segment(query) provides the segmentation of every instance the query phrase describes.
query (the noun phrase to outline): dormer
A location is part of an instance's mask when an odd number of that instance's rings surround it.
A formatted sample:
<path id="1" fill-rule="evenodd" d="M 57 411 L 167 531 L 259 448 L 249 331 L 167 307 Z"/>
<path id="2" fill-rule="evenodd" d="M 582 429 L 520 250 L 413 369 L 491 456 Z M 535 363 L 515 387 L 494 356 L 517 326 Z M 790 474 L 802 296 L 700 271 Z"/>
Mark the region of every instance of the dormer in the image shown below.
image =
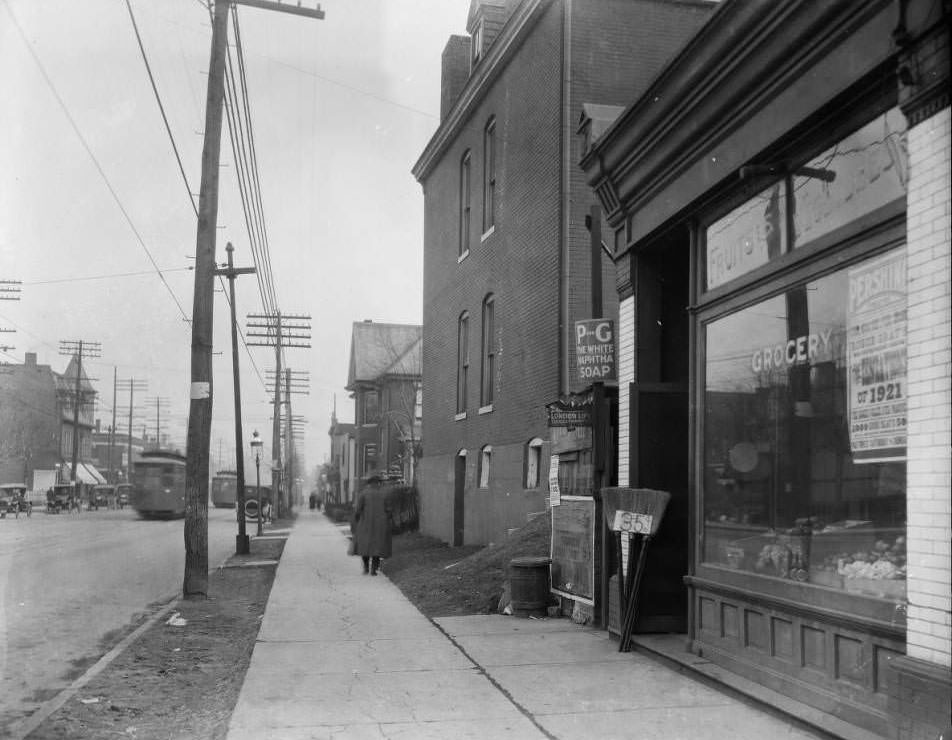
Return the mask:
<path id="1" fill-rule="evenodd" d="M 467 29 L 472 41 L 471 47 L 470 70 L 475 69 L 481 59 L 485 57 L 486 53 L 511 15 L 513 10 L 520 0 L 472 0 L 467 21 Z"/>
<path id="2" fill-rule="evenodd" d="M 599 137 L 611 126 L 624 110 L 623 106 L 583 103 L 578 125 L 577 132 L 582 139 L 582 156 L 586 154 Z"/>

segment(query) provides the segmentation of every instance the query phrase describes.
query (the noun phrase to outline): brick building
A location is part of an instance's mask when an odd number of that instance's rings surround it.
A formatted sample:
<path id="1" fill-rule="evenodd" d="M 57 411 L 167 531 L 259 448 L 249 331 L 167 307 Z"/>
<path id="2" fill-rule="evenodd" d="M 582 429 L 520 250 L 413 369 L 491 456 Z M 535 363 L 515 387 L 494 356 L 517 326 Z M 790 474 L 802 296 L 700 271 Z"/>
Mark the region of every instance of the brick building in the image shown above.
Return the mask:
<path id="1" fill-rule="evenodd" d="M 711 3 L 652 0 L 473 0 L 467 21 L 468 36 L 451 36 L 442 55 L 441 123 L 412 170 L 424 190 L 424 258 L 423 411 L 427 437 L 420 471 L 421 529 L 455 544 L 483 543 L 504 537 L 508 528 L 524 525 L 527 514 L 544 509 L 549 447 L 545 404 L 581 388 L 571 377 L 574 347 L 573 321 L 590 317 L 589 237 L 583 220 L 594 200 L 577 165 L 582 152 L 574 135 L 584 104 L 621 105 L 645 89 L 651 78 L 710 13 Z M 614 266 L 606 259 L 602 277 L 611 286 Z M 605 311 L 614 313 L 614 296 Z"/>
<path id="2" fill-rule="evenodd" d="M 5 482 L 22 482 L 32 489 L 50 484 L 58 468 L 61 481 L 70 480 L 74 427 L 74 404 L 78 363 L 73 356 L 63 374 L 57 373 L 48 365 L 38 365 L 36 353 L 26 353 L 23 365 L 4 365 L 0 371 L 0 481 Z M 95 426 L 93 404 L 95 392 L 84 371 L 80 377 L 80 391 L 83 401 L 80 406 L 77 426 L 79 437 L 77 469 L 77 478 L 80 482 L 94 484 L 104 480 L 92 464 L 92 445 Z M 36 471 L 44 471 L 45 475 L 35 476 Z"/>
<path id="3" fill-rule="evenodd" d="M 422 434 L 421 403 L 421 327 L 417 325 L 383 324 L 367 320 L 353 324 L 349 371 L 346 389 L 351 392 L 355 405 L 355 422 L 350 432 L 354 446 L 346 448 L 352 456 L 352 462 L 347 463 L 341 449 L 341 464 L 346 464 L 351 486 L 357 485 L 360 479 L 370 472 L 385 472 L 412 482 Z"/>
<path id="4" fill-rule="evenodd" d="M 949 45 L 947 5 L 926 0 L 828 3 L 725 0 L 684 50 L 585 153 L 582 165 L 616 236 L 620 327 L 620 484 L 669 490 L 674 495 L 659 539 L 668 547 L 666 583 L 684 582 L 684 592 L 665 606 L 686 623 L 687 640 L 667 652 L 690 665 L 680 645 L 720 667 L 719 676 L 841 736 L 857 736 L 860 729 L 888 738 L 933 738 L 950 724 L 952 692 L 952 503 L 952 422 Z M 642 600 L 657 603 L 650 579 Z"/>

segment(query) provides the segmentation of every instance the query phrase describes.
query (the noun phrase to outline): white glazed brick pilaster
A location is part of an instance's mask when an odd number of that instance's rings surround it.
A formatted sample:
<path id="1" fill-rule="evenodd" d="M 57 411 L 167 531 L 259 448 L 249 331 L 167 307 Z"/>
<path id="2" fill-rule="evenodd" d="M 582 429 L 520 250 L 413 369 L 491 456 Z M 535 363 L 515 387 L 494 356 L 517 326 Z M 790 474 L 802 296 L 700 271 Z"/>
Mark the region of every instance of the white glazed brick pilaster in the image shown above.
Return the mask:
<path id="1" fill-rule="evenodd" d="M 635 350 L 636 346 L 635 327 L 635 301 L 634 296 L 621 300 L 619 307 L 618 338 L 618 381 L 619 385 L 618 434 L 618 485 L 624 487 L 630 486 L 629 454 L 630 428 L 630 409 L 629 384 L 635 381 Z"/>
<path id="2" fill-rule="evenodd" d="M 908 261 L 908 368 L 907 391 L 908 413 L 907 517 L 908 576 L 907 655 L 945 666 L 952 666 L 952 561 L 949 556 L 952 539 L 952 506 L 949 499 L 952 486 L 952 360 L 952 252 L 950 248 L 950 111 L 949 107 L 908 130 L 910 175 L 907 199 Z"/>

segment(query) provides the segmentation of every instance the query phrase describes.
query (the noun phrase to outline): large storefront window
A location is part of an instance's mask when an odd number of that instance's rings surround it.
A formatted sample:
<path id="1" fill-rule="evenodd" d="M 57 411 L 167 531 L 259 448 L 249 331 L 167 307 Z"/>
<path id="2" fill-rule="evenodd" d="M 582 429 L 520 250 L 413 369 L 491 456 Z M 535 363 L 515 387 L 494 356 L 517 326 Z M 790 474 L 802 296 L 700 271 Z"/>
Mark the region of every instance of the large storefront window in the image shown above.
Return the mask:
<path id="1" fill-rule="evenodd" d="M 703 462 L 704 562 L 732 569 L 892 600 L 905 599 L 905 404 L 906 340 L 905 249 L 900 248 L 812 281 L 705 325 L 706 354 Z"/>
<path id="2" fill-rule="evenodd" d="M 711 290 L 742 276 L 796 248 L 804 246 L 905 196 L 908 178 L 908 160 L 905 117 L 898 108 L 892 108 L 842 139 L 835 145 L 799 165 L 778 164 L 759 167 L 767 173 L 781 175 L 773 183 L 709 225 L 705 232 L 705 290 Z"/>

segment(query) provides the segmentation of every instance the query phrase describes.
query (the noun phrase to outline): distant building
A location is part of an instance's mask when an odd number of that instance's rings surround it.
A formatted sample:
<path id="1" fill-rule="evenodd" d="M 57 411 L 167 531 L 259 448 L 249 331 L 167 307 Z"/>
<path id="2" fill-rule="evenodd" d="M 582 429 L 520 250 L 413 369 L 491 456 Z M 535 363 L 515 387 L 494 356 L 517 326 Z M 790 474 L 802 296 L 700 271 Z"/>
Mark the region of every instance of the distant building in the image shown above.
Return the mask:
<path id="1" fill-rule="evenodd" d="M 421 449 L 422 423 L 421 355 L 422 329 L 419 325 L 385 324 L 364 321 L 353 324 L 349 372 L 346 389 L 351 392 L 355 403 L 354 446 L 354 473 L 358 481 L 369 472 L 385 472 L 413 482 L 417 458 Z"/>
<path id="2" fill-rule="evenodd" d="M 36 353 L 26 353 L 23 365 L 5 365 L 0 371 L 0 481 L 5 482 L 22 482 L 32 489 L 49 487 L 55 480 L 70 481 L 74 433 L 79 435 L 76 480 L 90 484 L 105 482 L 92 461 L 92 445 L 94 425 L 93 401 L 96 393 L 84 370 L 79 377 L 80 403 L 78 421 L 74 427 L 74 409 L 78 363 L 73 356 L 63 374 L 56 373 L 49 365 L 38 365 Z"/>
<path id="3" fill-rule="evenodd" d="M 331 459 L 326 465 L 325 471 L 328 497 L 328 501 L 339 503 L 347 503 L 354 499 L 356 488 L 356 473 L 355 462 L 356 454 L 355 425 L 350 423 L 342 423 L 338 421 L 335 410 L 332 415 L 329 433 L 331 440 Z"/>
<path id="4" fill-rule="evenodd" d="M 412 169 L 424 191 L 423 419 L 427 437 L 420 469 L 421 530 L 457 545 L 497 541 L 546 506 L 546 482 L 551 450 L 545 405 L 585 386 L 574 378 L 574 320 L 592 318 L 590 236 L 584 221 L 596 201 L 577 164 L 583 153 L 575 132 L 586 102 L 600 124 L 636 96 L 709 15 L 715 4 L 658 0 L 472 0 L 467 21 L 468 36 L 451 36 L 442 58 L 441 123 Z M 617 315 L 614 263 L 606 257 L 602 262 L 604 316 Z"/>

